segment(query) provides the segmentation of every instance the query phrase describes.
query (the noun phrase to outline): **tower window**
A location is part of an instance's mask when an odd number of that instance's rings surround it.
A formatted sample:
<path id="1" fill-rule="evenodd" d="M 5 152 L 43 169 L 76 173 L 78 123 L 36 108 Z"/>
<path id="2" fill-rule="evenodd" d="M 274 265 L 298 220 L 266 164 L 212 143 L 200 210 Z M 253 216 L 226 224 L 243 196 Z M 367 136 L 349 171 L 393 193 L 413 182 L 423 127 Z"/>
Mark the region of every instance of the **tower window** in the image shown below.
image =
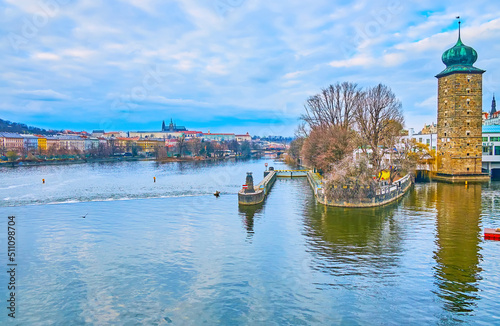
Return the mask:
<path id="1" fill-rule="evenodd" d="M 467 94 L 471 93 L 470 92 L 470 89 L 467 89 Z"/>
<path id="2" fill-rule="evenodd" d="M 444 134 L 445 138 L 447 135 L 446 131 Z"/>
<path id="3" fill-rule="evenodd" d="M 468 106 L 470 103 L 470 99 L 467 99 L 466 102 Z"/>
<path id="4" fill-rule="evenodd" d="M 469 156 L 469 153 L 467 153 L 467 156 Z"/>
<path id="5" fill-rule="evenodd" d="M 467 168 L 467 171 L 469 171 L 469 168 Z"/>
<path id="6" fill-rule="evenodd" d="M 470 136 L 470 131 L 467 131 L 466 134 L 468 136 Z"/>
<path id="7" fill-rule="evenodd" d="M 470 114 L 470 111 L 467 111 L 467 114 Z"/>
<path id="8" fill-rule="evenodd" d="M 447 123 L 445 121 L 444 126 L 447 126 Z"/>

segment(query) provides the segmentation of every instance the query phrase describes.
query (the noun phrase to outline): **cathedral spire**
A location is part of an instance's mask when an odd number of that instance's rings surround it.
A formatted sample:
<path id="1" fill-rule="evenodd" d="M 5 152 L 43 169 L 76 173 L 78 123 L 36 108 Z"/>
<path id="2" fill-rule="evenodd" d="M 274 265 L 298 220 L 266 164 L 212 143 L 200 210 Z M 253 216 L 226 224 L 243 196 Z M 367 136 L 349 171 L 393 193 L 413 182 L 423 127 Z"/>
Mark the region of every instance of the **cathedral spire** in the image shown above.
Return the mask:
<path id="1" fill-rule="evenodd" d="M 490 117 L 493 118 L 493 114 L 496 113 L 496 104 L 495 95 L 493 94 L 492 104 L 491 106 Z"/>

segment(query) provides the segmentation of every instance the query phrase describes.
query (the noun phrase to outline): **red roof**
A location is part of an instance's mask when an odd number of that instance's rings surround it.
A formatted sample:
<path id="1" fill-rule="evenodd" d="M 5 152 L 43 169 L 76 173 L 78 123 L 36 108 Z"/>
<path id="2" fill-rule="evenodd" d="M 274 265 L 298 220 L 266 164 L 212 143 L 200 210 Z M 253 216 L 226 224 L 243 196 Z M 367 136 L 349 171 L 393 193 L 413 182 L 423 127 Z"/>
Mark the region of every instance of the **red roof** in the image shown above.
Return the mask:
<path id="1" fill-rule="evenodd" d="M 131 138 L 127 137 L 118 137 L 115 139 L 122 140 L 137 140 L 140 138 L 138 137 L 129 137 Z"/>
<path id="2" fill-rule="evenodd" d="M 202 135 L 234 135 L 234 133 L 205 133 Z"/>

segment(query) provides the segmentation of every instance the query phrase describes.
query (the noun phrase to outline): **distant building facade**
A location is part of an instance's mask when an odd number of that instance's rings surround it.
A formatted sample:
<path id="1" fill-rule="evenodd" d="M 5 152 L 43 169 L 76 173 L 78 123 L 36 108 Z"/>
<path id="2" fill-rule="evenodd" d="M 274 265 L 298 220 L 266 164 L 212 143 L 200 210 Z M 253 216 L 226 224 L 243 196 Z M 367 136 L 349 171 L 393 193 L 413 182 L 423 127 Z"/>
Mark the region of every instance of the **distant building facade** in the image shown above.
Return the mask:
<path id="1" fill-rule="evenodd" d="M 7 132 L 0 132 L 0 149 L 4 151 L 9 151 L 11 150 L 16 151 L 20 151 L 24 148 L 24 143 L 23 139 L 19 134 Z"/>
<path id="2" fill-rule="evenodd" d="M 252 139 L 248 132 L 246 134 L 242 135 L 235 135 L 235 137 L 238 142 L 242 142 L 246 141 L 250 142 Z"/>
<path id="3" fill-rule="evenodd" d="M 234 133 L 210 133 L 210 130 L 208 133 L 204 133 L 203 135 L 203 139 L 205 140 L 212 141 L 227 141 L 236 140 L 236 137 Z"/>
<path id="4" fill-rule="evenodd" d="M 424 128 L 421 132 L 415 133 L 413 128 L 410 128 L 407 136 L 405 136 L 402 138 L 414 139 L 416 142 L 427 145 L 431 150 L 437 150 L 437 143 L 438 145 L 437 136 L 437 132 L 431 133 L 425 133 L 424 135 L 423 131 L 427 128 L 424 127 Z"/>
<path id="5" fill-rule="evenodd" d="M 37 151 L 38 147 L 38 137 L 37 137 L 33 135 L 24 135 L 24 134 L 20 136 L 23 138 L 23 146 L 26 151 L 30 153 L 35 152 Z"/>

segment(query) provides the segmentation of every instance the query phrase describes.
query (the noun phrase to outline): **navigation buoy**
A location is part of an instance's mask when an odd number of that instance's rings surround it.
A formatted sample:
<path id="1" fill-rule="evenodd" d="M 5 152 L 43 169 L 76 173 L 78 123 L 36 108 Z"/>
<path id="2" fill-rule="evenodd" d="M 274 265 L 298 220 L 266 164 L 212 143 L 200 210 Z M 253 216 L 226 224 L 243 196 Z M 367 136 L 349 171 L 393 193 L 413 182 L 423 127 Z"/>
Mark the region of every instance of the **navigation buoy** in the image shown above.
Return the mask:
<path id="1" fill-rule="evenodd" d="M 45 179 L 42 179 L 42 183 L 45 184 Z"/>
<path id="2" fill-rule="evenodd" d="M 154 177 L 154 182 L 156 182 L 156 177 Z"/>

